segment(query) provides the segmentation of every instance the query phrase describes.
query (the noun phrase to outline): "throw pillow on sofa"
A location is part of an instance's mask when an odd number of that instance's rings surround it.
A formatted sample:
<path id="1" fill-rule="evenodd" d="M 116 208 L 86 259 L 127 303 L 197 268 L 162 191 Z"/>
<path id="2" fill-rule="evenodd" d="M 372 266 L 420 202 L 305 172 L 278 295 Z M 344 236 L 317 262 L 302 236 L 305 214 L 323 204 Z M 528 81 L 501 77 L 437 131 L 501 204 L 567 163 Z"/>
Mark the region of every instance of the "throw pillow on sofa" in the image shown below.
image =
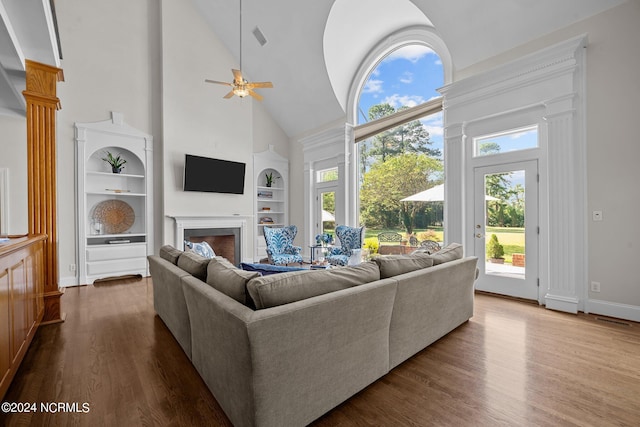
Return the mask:
<path id="1" fill-rule="evenodd" d="M 463 246 L 458 243 L 452 243 L 434 253 L 429 256 L 433 259 L 433 265 L 438 265 L 443 263 L 463 258 Z"/>
<path id="2" fill-rule="evenodd" d="M 216 257 L 211 259 L 208 265 L 206 283 L 219 291 L 241 303 L 252 307 L 252 302 L 246 291 L 246 285 L 248 281 L 255 277 L 259 277 L 259 273 L 255 272 L 245 271 L 237 268 L 226 259 L 222 257 Z"/>
<path id="3" fill-rule="evenodd" d="M 201 256 L 205 258 L 210 259 L 216 256 L 214 251 L 209 244 L 205 241 L 195 243 L 185 240 L 184 243 L 185 247 Z"/>
<path id="4" fill-rule="evenodd" d="M 177 266 L 200 280 L 205 281 L 207 274 L 207 267 L 210 260 L 203 257 L 199 255 L 194 252 L 185 252 L 180 255 L 178 259 Z"/>
<path id="5" fill-rule="evenodd" d="M 167 261 L 171 262 L 172 264 L 177 265 L 178 259 L 180 255 L 181 255 L 183 251 L 177 249 L 170 245 L 165 245 L 160 248 L 159 256 Z"/>
<path id="6" fill-rule="evenodd" d="M 400 255 L 383 255 L 374 257 L 373 259 L 377 264 L 379 266 L 381 279 L 384 279 L 424 268 L 430 267 L 434 264 L 432 259 L 427 253 L 412 253 L 414 254 Z"/>
<path id="7" fill-rule="evenodd" d="M 372 262 L 366 262 L 354 267 L 344 267 L 325 270 L 310 270 L 290 272 L 259 277 L 248 281 L 247 289 L 257 309 L 263 309 L 278 306 L 347 288 L 379 280 L 380 274 L 378 266 Z"/>

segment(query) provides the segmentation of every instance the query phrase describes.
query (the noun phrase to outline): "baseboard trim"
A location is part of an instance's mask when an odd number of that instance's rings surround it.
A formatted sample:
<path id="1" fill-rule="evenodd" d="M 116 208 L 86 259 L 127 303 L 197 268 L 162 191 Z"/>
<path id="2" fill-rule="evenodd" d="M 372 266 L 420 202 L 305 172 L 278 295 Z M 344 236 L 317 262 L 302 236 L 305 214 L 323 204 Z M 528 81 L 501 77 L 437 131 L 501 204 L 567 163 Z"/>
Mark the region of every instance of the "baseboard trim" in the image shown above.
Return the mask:
<path id="1" fill-rule="evenodd" d="M 547 309 L 566 312 L 574 314 L 578 314 L 578 307 L 579 301 L 577 298 L 558 295 L 546 294 L 545 297 L 545 305 Z"/>
<path id="2" fill-rule="evenodd" d="M 60 277 L 59 282 L 59 287 L 69 287 L 78 286 L 78 281 L 76 277 L 74 276 L 68 276 L 66 277 Z"/>
<path id="3" fill-rule="evenodd" d="M 616 318 L 629 320 L 637 322 L 640 322 L 640 306 L 636 306 L 600 300 L 589 299 L 587 302 L 586 312 L 593 314 L 598 314 Z"/>

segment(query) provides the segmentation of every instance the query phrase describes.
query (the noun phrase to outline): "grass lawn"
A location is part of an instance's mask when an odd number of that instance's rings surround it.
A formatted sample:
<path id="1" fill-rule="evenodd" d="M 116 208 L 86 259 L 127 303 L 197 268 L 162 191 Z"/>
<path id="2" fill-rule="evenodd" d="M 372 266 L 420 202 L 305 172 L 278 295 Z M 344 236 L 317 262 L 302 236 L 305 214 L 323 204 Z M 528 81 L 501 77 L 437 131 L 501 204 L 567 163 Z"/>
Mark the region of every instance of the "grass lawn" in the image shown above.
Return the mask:
<path id="1" fill-rule="evenodd" d="M 506 263 L 512 263 L 512 253 L 525 253 L 525 239 L 524 228 L 489 227 L 486 227 L 486 241 L 488 242 L 492 234 L 496 234 L 499 243 L 503 245 L 505 254 L 504 257 Z"/>
<path id="2" fill-rule="evenodd" d="M 496 234 L 499 243 L 503 245 L 505 254 L 505 262 L 512 263 L 512 253 L 524 253 L 525 247 L 525 241 L 524 228 L 490 227 L 486 227 L 486 241 L 488 242 L 492 234 Z M 404 229 L 365 229 L 365 239 L 373 239 L 377 244 L 377 234 L 384 232 L 395 232 L 399 233 L 406 238 L 406 233 Z M 443 230 L 440 226 L 428 229 L 435 231 L 435 240 L 439 242 L 443 242 Z M 420 229 L 413 232 L 418 236 L 427 230 Z"/>

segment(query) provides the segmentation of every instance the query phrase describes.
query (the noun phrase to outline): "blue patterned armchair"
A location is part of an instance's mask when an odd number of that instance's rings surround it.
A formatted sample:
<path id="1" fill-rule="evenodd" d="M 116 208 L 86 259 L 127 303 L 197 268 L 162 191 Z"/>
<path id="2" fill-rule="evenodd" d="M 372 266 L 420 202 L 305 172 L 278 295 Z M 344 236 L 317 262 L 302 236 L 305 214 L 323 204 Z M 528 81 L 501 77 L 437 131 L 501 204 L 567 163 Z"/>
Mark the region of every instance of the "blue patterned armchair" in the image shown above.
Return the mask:
<path id="1" fill-rule="evenodd" d="M 361 249 L 364 241 L 365 227 L 351 227 L 343 225 L 336 226 L 335 232 L 340 242 L 341 246 L 339 247 L 334 247 L 326 258 L 330 264 L 335 265 L 344 266 L 348 265 L 351 256 L 354 250 L 358 250 Z"/>
<path id="2" fill-rule="evenodd" d="M 290 226 L 279 228 L 264 227 L 264 235 L 266 243 L 266 250 L 270 264 L 280 265 L 284 265 L 292 263 L 302 263 L 303 261 L 301 254 L 301 247 L 292 245 L 297 232 L 297 228 L 294 224 Z"/>

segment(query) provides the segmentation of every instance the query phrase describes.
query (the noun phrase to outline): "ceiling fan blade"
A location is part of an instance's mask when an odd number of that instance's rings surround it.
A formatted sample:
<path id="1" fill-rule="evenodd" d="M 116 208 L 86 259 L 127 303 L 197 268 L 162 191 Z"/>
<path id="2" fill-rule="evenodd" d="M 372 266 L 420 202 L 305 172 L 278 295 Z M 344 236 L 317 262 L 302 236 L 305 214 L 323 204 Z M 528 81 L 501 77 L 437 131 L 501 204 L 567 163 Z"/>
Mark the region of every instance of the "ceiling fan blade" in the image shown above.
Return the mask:
<path id="1" fill-rule="evenodd" d="M 232 72 L 234 76 L 234 81 L 239 82 L 243 82 L 243 79 L 241 70 L 233 69 L 232 68 Z"/>
<path id="2" fill-rule="evenodd" d="M 223 97 L 224 99 L 228 99 L 234 96 L 234 91 L 232 90 Z"/>
<path id="3" fill-rule="evenodd" d="M 255 82 L 251 83 L 247 83 L 249 84 L 247 86 L 251 88 L 273 88 L 273 86 L 272 82 Z"/>
<path id="4" fill-rule="evenodd" d="M 263 97 L 252 90 L 250 89 L 248 89 L 248 91 L 249 95 L 255 98 L 256 100 L 261 101 L 262 101 Z"/>
<path id="5" fill-rule="evenodd" d="M 209 83 L 220 84 L 230 86 L 232 86 L 232 84 L 227 82 L 218 81 L 207 79 L 205 79 L 205 82 Z"/>

